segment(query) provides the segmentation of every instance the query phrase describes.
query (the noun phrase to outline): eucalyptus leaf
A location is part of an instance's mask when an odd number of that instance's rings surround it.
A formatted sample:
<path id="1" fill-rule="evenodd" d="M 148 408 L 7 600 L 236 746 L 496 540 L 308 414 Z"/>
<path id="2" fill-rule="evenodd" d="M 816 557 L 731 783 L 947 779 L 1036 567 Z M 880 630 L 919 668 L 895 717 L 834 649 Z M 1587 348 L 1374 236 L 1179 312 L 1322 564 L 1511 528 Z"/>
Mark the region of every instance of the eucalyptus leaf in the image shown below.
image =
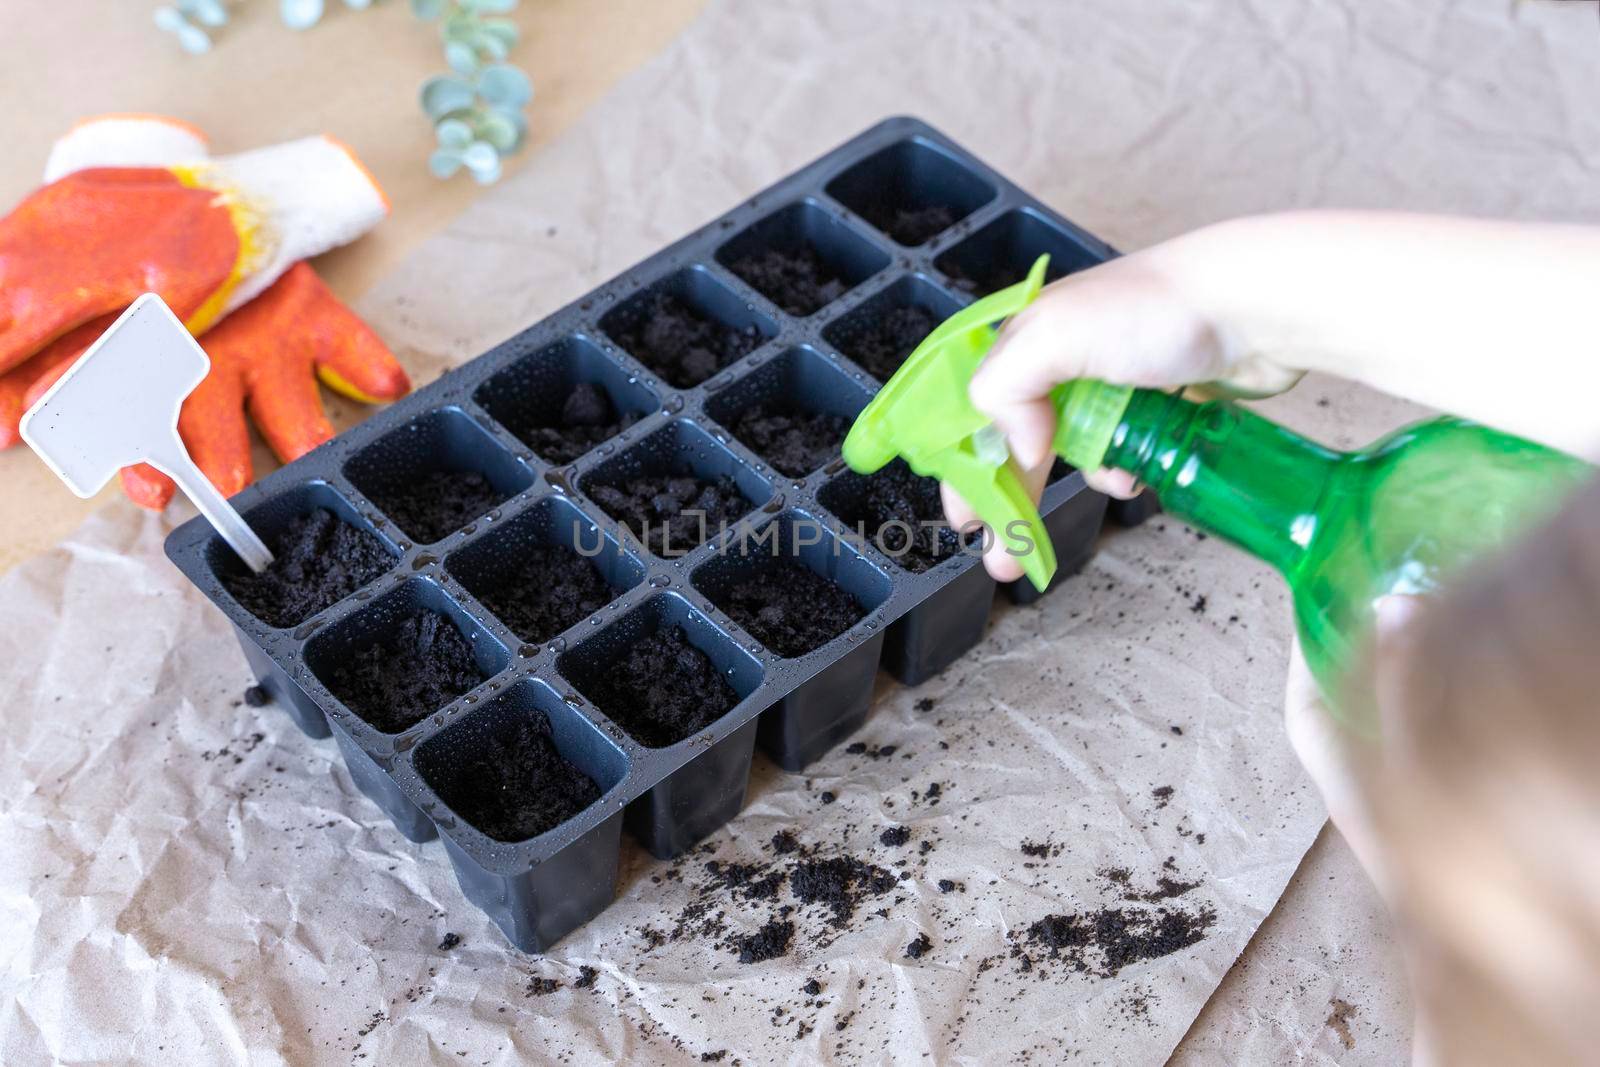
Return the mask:
<path id="1" fill-rule="evenodd" d="M 202 25 L 215 28 L 225 25 L 228 21 L 228 15 L 220 0 L 179 0 L 178 6 L 183 13 Z"/>
<path id="2" fill-rule="evenodd" d="M 372 0 L 344 0 L 345 5 L 350 8 L 357 10 L 365 10 L 371 6 Z"/>
<path id="3" fill-rule="evenodd" d="M 512 151 L 517 145 L 520 139 L 518 127 L 500 111 L 492 109 L 484 113 L 478 125 L 480 136 L 501 153 Z"/>
<path id="4" fill-rule="evenodd" d="M 439 145 L 444 148 L 459 151 L 465 149 L 474 139 L 472 128 L 465 122 L 456 118 L 447 118 L 436 124 L 436 134 Z"/>
<path id="5" fill-rule="evenodd" d="M 442 179 L 451 177 L 461 168 L 463 161 L 461 155 L 453 151 L 441 148 L 436 150 L 430 155 L 428 163 L 430 171 L 437 177 Z"/>
<path id="6" fill-rule="evenodd" d="M 420 93 L 421 106 L 431 119 L 436 122 L 450 113 L 472 107 L 476 97 L 470 85 L 454 76 L 434 76 L 423 83 Z"/>
<path id="7" fill-rule="evenodd" d="M 504 13 L 513 10 L 517 5 L 517 0 L 474 0 L 474 6 L 478 11 L 492 13 Z"/>
<path id="8" fill-rule="evenodd" d="M 445 44 L 445 54 L 447 62 L 452 69 L 461 75 L 470 76 L 478 72 L 479 64 L 476 52 L 470 45 L 460 41 L 450 41 Z"/>
<path id="9" fill-rule="evenodd" d="M 480 140 L 472 142 L 461 154 L 461 160 L 470 169 L 474 171 L 484 170 L 498 165 L 499 156 L 491 143 Z"/>
<path id="10" fill-rule="evenodd" d="M 485 68 L 479 76 L 476 90 L 491 104 L 516 107 L 528 102 L 532 95 L 532 86 L 526 74 L 516 67 L 506 64 L 497 64 Z"/>
<path id="11" fill-rule="evenodd" d="M 508 50 L 516 44 L 520 36 L 517 26 L 511 20 L 500 18 L 484 20 L 480 26 L 480 31 L 484 36 L 496 39 Z"/>
<path id="12" fill-rule="evenodd" d="M 280 0 L 280 16 L 285 25 L 292 29 L 303 30 L 315 25 L 324 14 L 324 0 Z"/>
<path id="13" fill-rule="evenodd" d="M 153 20 L 156 26 L 164 31 L 176 34 L 188 25 L 184 15 L 174 6 L 162 6 L 156 8 L 152 13 Z"/>
<path id="14" fill-rule="evenodd" d="M 503 60 L 507 57 L 509 49 L 507 45 L 497 37 L 486 32 L 480 27 L 473 40 L 473 46 L 481 53 L 485 54 L 488 58 L 497 62 Z"/>
<path id="15" fill-rule="evenodd" d="M 490 164 L 482 168 L 469 168 L 469 172 L 475 181 L 483 185 L 488 185 L 497 181 L 501 176 L 502 171 L 500 159 L 497 155 Z"/>
<path id="16" fill-rule="evenodd" d="M 443 12 L 445 4 L 443 0 L 411 0 L 410 4 L 413 15 L 420 20 L 430 21 L 438 18 Z"/>
<path id="17" fill-rule="evenodd" d="M 191 54 L 203 54 L 209 51 L 212 45 L 210 37 L 201 29 L 185 22 L 176 32 L 180 46 L 187 52 Z"/>
<path id="18" fill-rule="evenodd" d="M 521 146 L 527 134 L 528 124 L 526 116 L 519 110 L 496 106 L 490 108 L 489 112 L 511 124 L 515 132 L 515 138 L 510 148 L 502 148 L 502 155 L 509 154 Z"/>

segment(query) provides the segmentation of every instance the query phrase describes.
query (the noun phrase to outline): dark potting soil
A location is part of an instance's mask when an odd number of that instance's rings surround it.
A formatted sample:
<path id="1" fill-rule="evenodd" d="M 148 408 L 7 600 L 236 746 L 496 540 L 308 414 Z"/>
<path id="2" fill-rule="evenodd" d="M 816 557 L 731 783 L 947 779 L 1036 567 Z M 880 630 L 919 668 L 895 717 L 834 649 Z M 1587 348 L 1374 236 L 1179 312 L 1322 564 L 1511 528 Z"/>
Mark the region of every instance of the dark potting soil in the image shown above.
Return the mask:
<path id="1" fill-rule="evenodd" d="M 851 504 L 836 513 L 854 531 L 909 571 L 919 574 L 962 550 L 959 534 L 945 523 L 937 479 L 916 475 L 903 461 L 897 460 L 871 475 L 845 474 L 836 488 Z M 981 535 L 975 531 L 970 539 L 974 544 Z M 938 524 L 924 527 L 923 522 Z"/>
<path id="2" fill-rule="evenodd" d="M 554 463 L 567 463 L 635 424 L 642 417 L 636 413 L 620 413 L 604 389 L 592 383 L 578 382 L 557 410 L 540 412 L 530 406 L 505 415 L 502 420 L 508 429 L 542 458 Z"/>
<path id="3" fill-rule="evenodd" d="M 569 548 L 558 545 L 534 545 L 523 552 L 514 569 L 500 575 L 479 594 L 480 600 L 524 641 L 539 643 L 553 637 L 608 604 L 616 595 L 592 561 Z"/>
<path id="4" fill-rule="evenodd" d="M 901 305 L 845 320 L 837 328 L 832 339 L 843 353 L 881 381 L 890 379 L 916 347 L 937 325 L 938 319 L 931 311 L 916 305 Z"/>
<path id="5" fill-rule="evenodd" d="M 282 627 L 293 626 L 357 590 L 389 569 L 394 560 L 377 537 L 344 522 L 328 510 L 319 509 L 294 519 L 268 544 L 275 561 L 259 575 L 245 569 L 220 575 L 224 586 L 240 605 L 271 626 Z"/>
<path id="6" fill-rule="evenodd" d="M 1073 970 L 1111 978 L 1128 965 L 1163 957 L 1202 941 L 1217 917 L 1210 907 L 1196 909 L 1162 908 L 1151 910 L 1135 910 L 1118 907 L 1103 907 L 1091 912 L 1048 916 L 1031 924 L 1025 932 L 1026 942 L 1052 959 L 1063 961 Z"/>
<path id="7" fill-rule="evenodd" d="M 752 506 L 728 475 L 709 482 L 691 474 L 640 475 L 620 485 L 589 484 L 585 491 L 613 517 L 623 522 L 656 555 L 669 558 L 688 552 L 748 512 Z"/>
<path id="8" fill-rule="evenodd" d="M 443 470 L 423 474 L 369 496 L 405 533 L 420 543 L 432 543 L 460 528 L 506 499 L 507 495 L 500 492 L 481 474 L 469 471 Z"/>
<path id="9" fill-rule="evenodd" d="M 334 695 L 374 727 L 389 734 L 401 732 L 484 680 L 469 643 L 446 616 L 424 608 L 405 619 L 386 640 L 351 652 L 345 662 L 336 666 L 325 681 Z"/>
<path id="10" fill-rule="evenodd" d="M 792 921 L 771 919 L 753 934 L 735 939 L 734 947 L 738 954 L 740 962 L 746 964 L 762 962 L 782 956 L 788 951 L 795 932 L 795 925 Z"/>
<path id="11" fill-rule="evenodd" d="M 910 959 L 919 959 L 932 949 L 932 942 L 926 933 L 921 933 L 905 947 L 904 956 Z"/>
<path id="12" fill-rule="evenodd" d="M 691 388 L 760 345 L 764 337 L 755 326 L 739 329 L 703 315 L 671 293 L 656 293 L 647 298 L 643 306 L 610 331 L 618 344 L 676 388 Z"/>
<path id="13" fill-rule="evenodd" d="M 980 266 L 971 261 L 959 264 L 951 255 L 944 255 L 934 265 L 947 276 L 954 288 L 976 296 L 984 296 L 1024 280 L 1033 260 L 1020 262 L 1002 257 L 983 260 Z M 1063 272 L 1053 260 L 1043 279 L 1047 285 L 1063 276 Z"/>
<path id="14" fill-rule="evenodd" d="M 880 835 L 880 840 L 883 845 L 890 847 L 899 847 L 905 845 L 910 840 L 911 832 L 908 827 L 896 826 L 884 830 Z"/>
<path id="15" fill-rule="evenodd" d="M 441 798 L 460 816 L 492 839 L 509 842 L 524 840 L 556 827 L 599 799 L 600 790 L 596 783 L 559 753 L 552 742 L 549 724 L 542 714 L 518 718 L 493 731 L 450 762 L 448 773 L 433 783 Z"/>
<path id="16" fill-rule="evenodd" d="M 834 269 L 809 245 L 784 250 L 768 249 L 742 258 L 729 265 L 732 271 L 788 313 L 799 316 L 809 315 L 841 296 L 849 287 Z"/>
<path id="17" fill-rule="evenodd" d="M 840 586 L 793 560 L 781 559 L 757 575 L 732 586 L 718 601 L 718 606 L 765 645 L 787 659 L 807 654 L 848 630 L 866 614 L 862 606 Z"/>
<path id="18" fill-rule="evenodd" d="M 891 207 L 885 202 L 862 208 L 862 215 L 876 227 L 904 246 L 918 246 L 951 226 L 956 220 L 956 211 L 947 205 L 935 204 L 915 208 Z"/>
<path id="19" fill-rule="evenodd" d="M 649 636 L 606 665 L 585 690 L 598 708 L 646 747 L 663 747 L 676 743 L 717 720 L 738 702 L 737 695 L 708 657 L 690 643 L 682 627 L 675 626 Z"/>
<path id="20" fill-rule="evenodd" d="M 803 477 L 836 455 L 851 423 L 843 417 L 823 412 L 801 413 L 784 412 L 764 405 L 758 405 L 743 412 L 734 423 L 733 429 L 736 436 L 769 462 L 780 472 L 791 477 Z"/>

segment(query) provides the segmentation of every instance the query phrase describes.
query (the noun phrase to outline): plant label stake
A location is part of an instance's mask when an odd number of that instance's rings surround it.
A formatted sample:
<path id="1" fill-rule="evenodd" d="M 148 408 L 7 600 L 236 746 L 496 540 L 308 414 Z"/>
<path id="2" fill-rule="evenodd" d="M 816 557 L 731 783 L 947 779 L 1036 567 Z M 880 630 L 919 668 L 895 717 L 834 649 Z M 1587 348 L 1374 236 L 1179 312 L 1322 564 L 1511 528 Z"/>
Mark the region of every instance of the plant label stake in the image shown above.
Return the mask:
<path id="1" fill-rule="evenodd" d="M 182 402 L 210 371 L 210 360 L 186 328 L 157 295 L 148 292 L 137 299 L 20 420 L 21 437 L 80 498 L 92 497 L 124 466 L 145 461 L 171 478 L 252 571 L 261 572 L 274 560 L 267 547 L 193 462 L 176 428 Z"/>

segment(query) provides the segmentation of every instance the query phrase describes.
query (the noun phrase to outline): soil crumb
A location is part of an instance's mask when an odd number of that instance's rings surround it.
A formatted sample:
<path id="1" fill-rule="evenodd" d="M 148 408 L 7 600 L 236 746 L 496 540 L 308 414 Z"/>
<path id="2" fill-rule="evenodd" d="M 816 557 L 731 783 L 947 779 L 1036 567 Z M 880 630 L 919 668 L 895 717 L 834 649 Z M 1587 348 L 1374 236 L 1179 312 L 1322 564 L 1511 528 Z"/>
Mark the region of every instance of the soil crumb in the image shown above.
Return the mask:
<path id="1" fill-rule="evenodd" d="M 439 951 L 449 951 L 457 947 L 462 943 L 462 939 L 459 934 L 452 932 L 448 932 L 444 936 L 438 946 Z"/>
<path id="2" fill-rule="evenodd" d="M 244 690 L 242 698 L 245 705 L 254 708 L 264 707 L 271 702 L 271 697 L 261 685 L 251 685 Z"/>
<path id="3" fill-rule="evenodd" d="M 791 477 L 804 477 L 836 455 L 849 427 L 849 421 L 841 416 L 821 412 L 801 413 L 787 412 L 765 405 L 757 405 L 743 412 L 733 424 L 734 434 L 780 472 Z"/>
<path id="4" fill-rule="evenodd" d="M 591 680 L 585 690 L 597 707 L 641 744 L 654 748 L 669 746 L 693 734 L 720 718 L 738 702 L 738 696 L 707 656 L 691 644 L 682 627 L 675 626 L 645 638 L 605 665 L 604 670 Z"/>
<path id="5" fill-rule="evenodd" d="M 880 835 L 880 842 L 884 845 L 890 847 L 899 847 L 905 845 L 910 840 L 911 832 L 908 827 L 898 826 L 885 829 Z"/>
<path id="6" fill-rule="evenodd" d="M 478 667 L 471 646 L 448 617 L 425 608 L 404 619 L 387 639 L 351 652 L 345 662 L 334 667 L 326 681 L 332 693 L 370 724 L 386 733 L 400 733 L 483 681 L 486 676 Z"/>
<path id="7" fill-rule="evenodd" d="M 904 950 L 904 957 L 911 959 L 919 959 L 932 949 L 932 942 L 926 933 L 919 933 L 916 939 L 909 943 Z"/>
<path id="8" fill-rule="evenodd" d="M 511 432 L 545 460 L 556 463 L 568 463 L 601 443 L 631 427 L 642 417 L 637 412 L 620 413 L 602 387 L 594 383 L 578 382 L 554 412 L 530 403 L 513 412 L 503 414 L 501 420 Z"/>
<path id="9" fill-rule="evenodd" d="M 585 488 L 589 496 L 630 529 L 654 554 L 667 559 L 685 554 L 749 512 L 752 507 L 731 477 L 724 475 L 711 482 L 689 473 L 636 476 L 622 485 L 589 484 Z"/>
<path id="10" fill-rule="evenodd" d="M 556 979 L 537 977 L 531 977 L 523 994 L 528 997 L 549 995 L 563 988 L 563 983 Z"/>
<path id="11" fill-rule="evenodd" d="M 793 921 L 772 919 L 753 934 L 736 939 L 735 946 L 740 962 L 746 964 L 768 961 L 786 954 L 794 937 L 795 927 Z"/>
<path id="12" fill-rule="evenodd" d="M 716 601 L 726 613 L 770 649 L 788 659 L 814 651 L 852 627 L 867 614 L 860 604 L 844 589 L 794 560 L 782 559 L 753 577 L 734 585 Z"/>
<path id="13" fill-rule="evenodd" d="M 467 524 L 507 498 L 479 473 L 471 471 L 443 470 L 422 474 L 368 495 L 405 533 L 419 543 L 433 543 Z"/>
<path id="14" fill-rule="evenodd" d="M 692 388 L 760 345 L 764 338 L 754 325 L 741 330 L 704 315 L 672 293 L 658 292 L 647 298 L 643 305 L 608 331 L 624 349 L 676 388 Z"/>
<path id="15" fill-rule="evenodd" d="M 906 570 L 919 574 L 962 551 L 960 535 L 945 523 L 937 479 L 917 476 L 902 460 L 895 461 L 869 476 L 849 472 L 828 487 L 824 503 L 858 536 L 866 539 Z M 974 544 L 981 534 L 975 531 L 971 536 Z"/>
<path id="16" fill-rule="evenodd" d="M 768 249 L 739 259 L 729 265 L 732 271 L 788 313 L 806 317 L 841 296 L 849 287 L 836 271 L 809 244 L 787 249 Z"/>
<path id="17" fill-rule="evenodd" d="M 240 565 L 221 574 L 222 584 L 240 605 L 271 627 L 290 627 L 339 601 L 387 571 L 395 560 L 376 536 L 344 522 L 327 509 L 318 509 L 290 521 L 281 532 L 267 542 L 275 561 L 259 575 Z"/>
<path id="18" fill-rule="evenodd" d="M 844 319 L 832 332 L 831 340 L 847 356 L 881 381 L 890 379 L 915 348 L 932 331 L 938 319 L 931 311 L 916 305 L 901 305 L 880 310 L 874 313 L 870 309 Z"/>
<path id="19" fill-rule="evenodd" d="M 516 566 L 496 575 L 477 592 L 479 599 L 525 642 L 541 643 L 564 631 L 610 602 L 616 596 L 592 560 L 562 545 L 532 545 L 522 551 Z"/>
<path id="20" fill-rule="evenodd" d="M 553 743 L 548 719 L 542 714 L 514 717 L 450 754 L 437 772 L 424 764 L 424 775 L 443 800 L 466 821 L 493 839 L 509 842 L 525 840 L 552 829 L 599 799 L 600 790 L 596 783 L 561 755 Z"/>

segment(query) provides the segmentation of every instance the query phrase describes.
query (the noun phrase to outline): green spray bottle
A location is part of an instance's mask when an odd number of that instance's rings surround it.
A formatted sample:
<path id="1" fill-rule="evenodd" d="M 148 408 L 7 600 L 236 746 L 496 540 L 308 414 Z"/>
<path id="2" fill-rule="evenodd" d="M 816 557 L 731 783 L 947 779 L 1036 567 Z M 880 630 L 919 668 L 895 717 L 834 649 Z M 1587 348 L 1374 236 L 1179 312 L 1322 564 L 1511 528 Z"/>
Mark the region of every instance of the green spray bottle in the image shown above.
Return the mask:
<path id="1" fill-rule="evenodd" d="M 1329 702 L 1341 704 L 1339 688 L 1372 623 L 1374 603 L 1385 595 L 1428 593 L 1459 568 L 1549 514 L 1595 468 L 1570 456 L 1460 418 L 1439 417 L 1398 430 L 1364 449 L 1346 453 L 1326 448 L 1227 401 L 1196 402 L 1165 392 L 1082 379 L 1060 385 L 1050 394 L 1059 415 L 1054 450 L 1079 469 L 1113 468 L 1129 472 L 1155 492 L 1166 512 L 1237 546 L 1275 567 L 1291 587 L 1296 624 L 1308 664 Z M 1000 322 L 1031 302 L 1041 288 L 1046 262 L 1042 256 L 1025 281 L 971 304 L 934 329 L 858 418 L 844 443 L 844 458 L 857 472 L 870 473 L 899 455 L 917 472 L 949 482 L 1018 559 L 1028 580 L 1043 590 L 1056 566 L 1036 508 L 1006 455 L 1004 440 L 968 400 L 967 385 L 995 337 Z"/>

